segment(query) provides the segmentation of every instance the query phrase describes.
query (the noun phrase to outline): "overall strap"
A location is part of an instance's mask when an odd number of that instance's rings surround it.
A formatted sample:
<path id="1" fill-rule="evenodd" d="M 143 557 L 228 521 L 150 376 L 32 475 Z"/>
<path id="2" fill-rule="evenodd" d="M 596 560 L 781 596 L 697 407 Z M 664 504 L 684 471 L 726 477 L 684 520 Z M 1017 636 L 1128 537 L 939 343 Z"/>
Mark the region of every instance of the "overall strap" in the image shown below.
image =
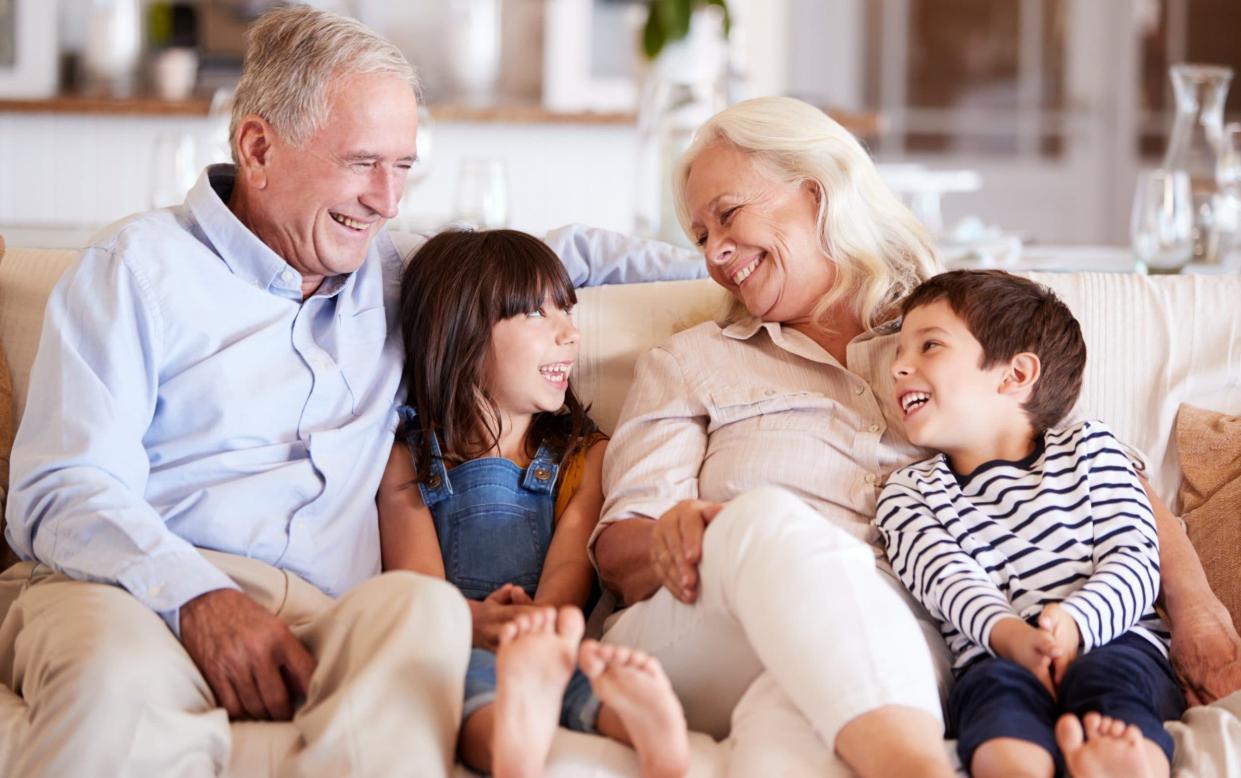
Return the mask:
<path id="1" fill-rule="evenodd" d="M 430 433 L 430 446 L 432 454 L 430 472 L 426 482 L 419 482 L 418 485 L 424 504 L 429 507 L 453 495 L 453 490 L 443 460 L 441 449 L 437 437 L 434 433 Z M 417 414 L 416 410 L 408 405 L 399 405 L 397 411 L 402 424 L 409 428 L 413 428 L 416 422 Z"/>
<path id="2" fill-rule="evenodd" d="M 556 452 L 543 443 L 540 447 L 528 468 L 522 481 L 522 487 L 529 491 L 539 493 L 551 493 L 555 490 L 560 465 L 556 462 Z"/>

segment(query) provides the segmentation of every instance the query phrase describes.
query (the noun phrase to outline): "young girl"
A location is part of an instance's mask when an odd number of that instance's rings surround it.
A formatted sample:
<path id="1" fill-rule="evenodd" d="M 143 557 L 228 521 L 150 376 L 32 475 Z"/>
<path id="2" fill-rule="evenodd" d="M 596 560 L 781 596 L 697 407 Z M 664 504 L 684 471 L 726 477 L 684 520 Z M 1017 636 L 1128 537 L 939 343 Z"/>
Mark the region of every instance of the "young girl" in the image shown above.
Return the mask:
<path id="1" fill-rule="evenodd" d="M 583 640 L 582 608 L 591 596 L 596 576 L 585 551 L 602 506 L 601 473 L 605 442 L 568 384 L 580 336 L 569 315 L 577 296 L 560 261 L 542 241 L 517 231 L 445 232 L 430 239 L 413 258 L 402 279 L 401 310 L 409 406 L 405 406 L 378 497 L 383 566 L 447 578 L 463 592 L 473 613 L 474 643 L 467 675 L 459 754 L 468 767 L 499 777 L 541 775 L 558 721 L 573 730 L 603 734 L 636 748 L 644 777 L 682 775 L 688 770 L 688 747 L 683 712 L 658 662 L 638 652 Z"/>

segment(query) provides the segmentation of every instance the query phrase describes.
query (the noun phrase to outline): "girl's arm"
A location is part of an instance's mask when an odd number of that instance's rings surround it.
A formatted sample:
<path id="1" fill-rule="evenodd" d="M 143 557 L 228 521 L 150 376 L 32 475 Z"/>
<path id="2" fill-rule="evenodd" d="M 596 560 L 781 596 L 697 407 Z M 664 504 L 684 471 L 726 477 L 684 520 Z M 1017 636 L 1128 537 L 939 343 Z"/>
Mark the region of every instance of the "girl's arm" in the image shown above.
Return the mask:
<path id="1" fill-rule="evenodd" d="M 587 554 L 587 544 L 598 521 L 603 502 L 602 483 L 602 466 L 607 440 L 600 440 L 587 450 L 581 483 L 556 524 L 535 597 L 535 603 L 539 605 L 575 605 L 582 608 L 589 598 L 595 581 L 595 572 Z"/>
<path id="2" fill-rule="evenodd" d="M 393 446 L 381 480 L 377 497 L 382 563 L 383 570 L 409 570 L 444 579 L 445 571 L 433 519 L 429 508 L 424 504 L 417 486 L 408 448 L 398 441 Z"/>

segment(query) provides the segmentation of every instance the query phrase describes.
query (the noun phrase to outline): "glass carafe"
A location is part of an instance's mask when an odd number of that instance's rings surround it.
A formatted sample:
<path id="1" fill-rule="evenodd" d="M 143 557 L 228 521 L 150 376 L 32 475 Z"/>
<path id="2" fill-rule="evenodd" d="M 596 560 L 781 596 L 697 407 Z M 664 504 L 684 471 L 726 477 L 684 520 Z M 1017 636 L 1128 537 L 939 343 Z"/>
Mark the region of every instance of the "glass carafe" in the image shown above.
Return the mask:
<path id="1" fill-rule="evenodd" d="M 1189 177 L 1194 209 L 1194 230 L 1192 262 L 1213 264 L 1218 262 L 1220 237 L 1216 214 L 1219 192 L 1216 175 L 1223 137 L 1223 112 L 1229 84 L 1234 72 L 1228 67 L 1194 64 L 1179 64 L 1171 67 L 1170 72 L 1176 103 L 1176 114 L 1163 166 L 1167 170 L 1184 170 Z"/>

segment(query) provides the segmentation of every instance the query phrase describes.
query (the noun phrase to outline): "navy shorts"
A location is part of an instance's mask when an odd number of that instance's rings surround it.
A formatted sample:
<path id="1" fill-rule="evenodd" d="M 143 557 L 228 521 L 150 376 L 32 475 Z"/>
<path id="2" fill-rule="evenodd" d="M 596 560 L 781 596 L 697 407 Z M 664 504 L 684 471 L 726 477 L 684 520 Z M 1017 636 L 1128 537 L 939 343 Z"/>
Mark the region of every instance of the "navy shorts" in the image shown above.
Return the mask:
<path id="1" fill-rule="evenodd" d="M 1138 726 L 1145 737 L 1161 746 L 1171 763 L 1174 743 L 1163 727 L 1163 721 L 1180 719 L 1186 703 L 1167 659 L 1153 644 L 1138 634 L 1128 633 L 1111 642 L 1080 656 L 1073 662 L 1059 687 L 1059 700 L 1053 699 L 1034 675 L 1018 664 L 995 656 L 982 659 L 967 667 L 954 684 L 948 703 L 949 723 L 958 740 L 958 751 L 963 765 L 968 771 L 975 750 L 987 740 L 1003 737 L 1021 739 L 1041 746 L 1051 754 L 1061 775 L 1065 769 L 1064 760 L 1055 742 L 1054 727 L 1059 716 L 1067 712 L 1080 716 L 1092 711 Z"/>

